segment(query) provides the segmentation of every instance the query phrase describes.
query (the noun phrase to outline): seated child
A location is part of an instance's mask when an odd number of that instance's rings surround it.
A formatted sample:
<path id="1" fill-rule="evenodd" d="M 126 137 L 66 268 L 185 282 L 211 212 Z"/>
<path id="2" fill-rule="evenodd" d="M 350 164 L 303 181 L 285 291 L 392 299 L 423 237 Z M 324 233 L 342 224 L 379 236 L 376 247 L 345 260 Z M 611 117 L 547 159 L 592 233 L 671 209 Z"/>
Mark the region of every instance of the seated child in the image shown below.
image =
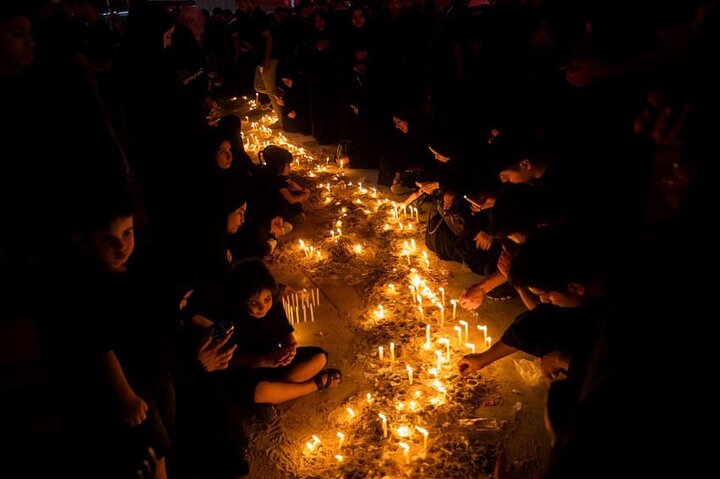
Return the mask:
<path id="1" fill-rule="evenodd" d="M 231 360 L 229 370 L 221 373 L 223 382 L 231 396 L 247 403 L 264 403 L 277 404 L 341 384 L 342 373 L 336 369 L 324 369 L 329 355 L 320 347 L 298 347 L 293 334 L 294 329 L 288 320 L 279 298 L 279 287 L 269 270 L 259 259 L 238 263 L 231 275 L 227 286 L 225 303 L 213 319 L 217 326 L 234 326 L 234 332 L 230 342 L 238 346 Z M 195 320 L 207 320 L 196 316 Z"/>
<path id="2" fill-rule="evenodd" d="M 295 228 L 301 224 L 304 219 L 303 204 L 309 197 L 310 193 L 309 189 L 300 186 L 288 177 L 293 159 L 292 154 L 286 149 L 273 145 L 269 145 L 262 150 L 261 155 L 266 165 L 264 169 L 266 174 L 269 207 L 274 207 L 276 212 L 281 216 L 285 222 Z"/>

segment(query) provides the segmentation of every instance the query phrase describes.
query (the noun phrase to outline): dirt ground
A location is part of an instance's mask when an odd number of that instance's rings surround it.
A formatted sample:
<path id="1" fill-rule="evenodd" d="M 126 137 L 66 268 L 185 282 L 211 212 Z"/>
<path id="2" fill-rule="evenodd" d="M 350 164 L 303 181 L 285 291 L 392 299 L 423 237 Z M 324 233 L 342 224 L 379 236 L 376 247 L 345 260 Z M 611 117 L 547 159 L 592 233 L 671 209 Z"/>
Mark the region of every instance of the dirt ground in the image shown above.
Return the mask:
<path id="1" fill-rule="evenodd" d="M 495 363 L 473 379 L 457 378 L 455 362 L 468 350 L 453 342 L 451 358 L 435 376 L 430 369 L 436 355 L 422 349 L 426 322 L 433 328 L 433 350 L 439 336 L 454 337 L 449 298 L 458 298 L 462 290 L 481 278 L 462 265 L 438 260 L 430 255 L 428 270 L 414 264 L 433 292 L 442 285 L 447 299 L 445 329 L 438 324 L 439 312 L 426 303 L 427 317 L 420 319 L 407 291 L 411 269 L 397 252 L 397 242 L 415 240 L 419 249 L 423 249 L 424 213 L 412 232 L 382 231 L 388 208 L 383 206 L 376 212 L 362 214 L 363 207 L 353 208 L 357 198 L 369 195 L 378 171 L 349 169 L 334 176 L 324 171 L 315 178 L 308 177 L 306 167 L 302 166 L 304 184 L 331 183 L 333 201 L 326 206 L 322 199 L 329 195 L 316 186 L 304 225 L 283 238 L 270 264 L 279 281 L 298 289 L 319 287 L 321 295 L 314 322 L 296 324 L 296 336 L 300 345 L 319 345 L 329 352 L 331 366 L 343 370 L 343 385 L 287 403 L 274 410 L 270 408 L 246 422 L 246 432 L 250 437 L 251 479 L 309 478 L 485 478 L 490 474 L 498 451 L 505 449 L 512 479 L 539 478 L 550 449 L 543 423 L 543 403 L 548 388 L 542 381 L 531 386 L 520 376 L 515 361 L 533 358 L 518 354 Z M 470 338 L 482 352 L 482 333 L 473 329 L 477 323 L 488 325 L 488 335 L 498 338 L 523 307 L 519 300 L 495 301 L 487 299 L 474 315 L 458 308 L 458 319 L 469 322 Z M 288 142 L 305 148 L 318 158 L 332 157 L 332 150 L 319 148 L 310 138 L 287 134 Z M 323 261 L 306 261 L 297 244 L 301 238 L 323 250 Z M 388 342 L 397 342 L 397 365 L 388 368 Z M 336 219 L 343 219 L 343 239 L 329 238 Z M 379 303 L 384 305 L 388 314 L 382 321 L 372 316 Z M 410 386 L 404 365 L 415 366 L 415 383 Z M 384 188 L 377 187 L 377 197 L 401 200 Z M 384 438 L 380 412 L 388 418 L 388 438 Z M 428 448 L 415 425 L 428 430 Z M 363 254 L 352 255 L 352 244 L 363 244 Z M 385 361 L 379 361 L 377 348 L 385 345 Z M 397 295 L 388 294 L 388 283 L 396 284 Z M 369 193 L 360 195 L 358 180 Z M 438 398 L 436 405 L 428 402 L 431 396 Z M 342 207 L 348 208 L 346 218 L 341 215 Z M 352 417 L 346 408 L 350 406 L 356 416 Z M 273 129 L 270 143 L 278 131 Z M 443 386 L 433 386 L 438 379 Z"/>

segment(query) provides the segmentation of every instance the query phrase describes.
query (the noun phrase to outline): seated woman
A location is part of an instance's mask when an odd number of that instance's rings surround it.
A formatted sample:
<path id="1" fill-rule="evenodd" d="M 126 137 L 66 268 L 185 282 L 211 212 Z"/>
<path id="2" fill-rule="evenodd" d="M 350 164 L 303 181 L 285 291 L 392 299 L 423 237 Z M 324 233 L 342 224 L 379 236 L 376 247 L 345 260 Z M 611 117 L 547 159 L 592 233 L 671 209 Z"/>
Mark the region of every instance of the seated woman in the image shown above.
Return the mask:
<path id="1" fill-rule="evenodd" d="M 220 330 L 234 328 L 230 342 L 238 345 L 227 372 L 217 373 L 222 375 L 222 383 L 232 397 L 244 403 L 262 403 L 277 404 L 340 384 L 342 375 L 338 369 L 324 369 L 328 361 L 328 354 L 320 347 L 298 347 L 293 334 L 294 329 L 288 320 L 279 298 L 279 285 L 266 267 L 260 260 L 251 260 L 238 264 L 229 279 L 223 304 L 214 306 L 200 298 L 192 306 L 194 314 L 193 321 L 196 325 L 208 328 L 214 325 Z"/>

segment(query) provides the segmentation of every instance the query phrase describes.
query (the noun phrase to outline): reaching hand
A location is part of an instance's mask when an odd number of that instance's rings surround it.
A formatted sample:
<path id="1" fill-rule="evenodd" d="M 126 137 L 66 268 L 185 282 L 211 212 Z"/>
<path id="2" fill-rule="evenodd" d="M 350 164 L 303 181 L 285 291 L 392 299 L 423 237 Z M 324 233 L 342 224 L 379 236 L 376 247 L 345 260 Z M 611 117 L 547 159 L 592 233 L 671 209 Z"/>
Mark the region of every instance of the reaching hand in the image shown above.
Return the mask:
<path id="1" fill-rule="evenodd" d="M 283 235 L 283 229 L 284 221 L 281 216 L 277 216 L 271 221 L 270 226 L 270 233 L 277 238 Z"/>
<path id="2" fill-rule="evenodd" d="M 492 245 L 494 238 L 488 234 L 482 231 L 480 231 L 474 238 L 475 244 L 477 249 L 480 249 L 485 251 L 489 250 Z"/>
<path id="3" fill-rule="evenodd" d="M 486 366 L 482 353 L 475 354 L 470 354 L 463 356 L 463 358 L 458 361 L 458 370 L 461 376 L 467 376 L 477 371 L 478 371 Z"/>
<path id="4" fill-rule="evenodd" d="M 123 422 L 128 425 L 135 426 L 142 424 L 145 420 L 147 416 L 148 406 L 146 402 L 140 397 L 134 394 L 133 395 L 122 400 L 121 405 Z"/>
<path id="5" fill-rule="evenodd" d="M 483 302 L 486 293 L 483 286 L 483 283 L 478 283 L 463 291 L 459 299 L 459 302 L 462 307 L 469 310 L 474 310 L 478 308 Z"/>

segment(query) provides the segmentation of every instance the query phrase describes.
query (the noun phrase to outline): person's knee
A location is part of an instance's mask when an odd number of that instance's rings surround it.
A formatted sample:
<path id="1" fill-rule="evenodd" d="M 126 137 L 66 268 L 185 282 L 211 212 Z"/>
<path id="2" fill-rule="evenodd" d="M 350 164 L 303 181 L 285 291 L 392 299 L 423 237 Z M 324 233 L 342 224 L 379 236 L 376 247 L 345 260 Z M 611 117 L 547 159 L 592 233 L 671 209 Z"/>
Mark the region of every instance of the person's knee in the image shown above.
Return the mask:
<path id="1" fill-rule="evenodd" d="M 260 381 L 256 386 L 254 391 L 254 395 L 253 399 L 255 403 L 259 404 L 268 403 L 272 403 L 272 383 L 268 381 Z"/>

